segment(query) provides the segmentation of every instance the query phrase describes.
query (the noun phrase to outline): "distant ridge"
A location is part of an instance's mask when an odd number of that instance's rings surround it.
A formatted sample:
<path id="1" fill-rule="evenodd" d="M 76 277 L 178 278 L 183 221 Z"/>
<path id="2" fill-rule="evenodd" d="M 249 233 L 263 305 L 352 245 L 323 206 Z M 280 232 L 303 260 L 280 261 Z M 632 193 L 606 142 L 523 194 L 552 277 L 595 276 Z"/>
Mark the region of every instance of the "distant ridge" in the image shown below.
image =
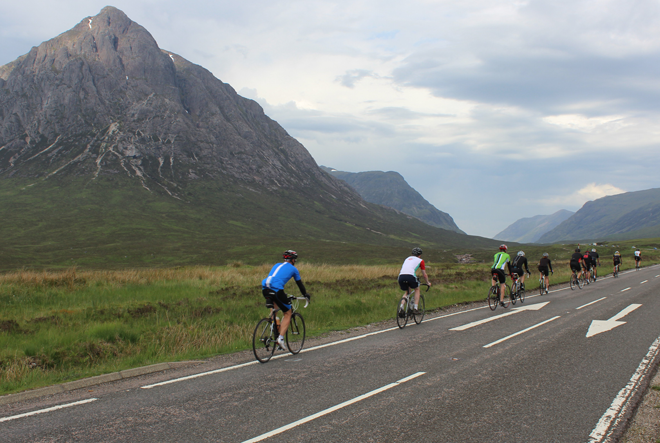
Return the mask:
<path id="1" fill-rule="evenodd" d="M 626 193 L 605 197 L 585 203 L 575 214 L 541 237 L 537 242 L 544 243 L 554 243 L 562 241 L 591 240 L 611 238 L 626 239 L 656 237 L 660 232 L 660 187 L 646 190 Z"/>
<path id="2" fill-rule="evenodd" d="M 518 220 L 496 235 L 495 234 L 494 239 L 506 241 L 513 241 L 521 243 L 533 243 L 539 240 L 539 238 L 547 232 L 553 229 L 575 213 L 562 209 L 550 215 L 539 215 L 528 218 L 523 218 Z"/>
<path id="3" fill-rule="evenodd" d="M 398 172 L 392 171 L 385 172 L 381 171 L 373 171 L 353 173 L 342 171 L 327 167 L 321 166 L 323 170 L 347 183 L 361 195 L 368 202 L 390 207 L 416 218 L 432 226 L 465 234 L 458 227 L 450 215 L 437 209 L 423 197 L 420 193 L 410 186 Z"/>

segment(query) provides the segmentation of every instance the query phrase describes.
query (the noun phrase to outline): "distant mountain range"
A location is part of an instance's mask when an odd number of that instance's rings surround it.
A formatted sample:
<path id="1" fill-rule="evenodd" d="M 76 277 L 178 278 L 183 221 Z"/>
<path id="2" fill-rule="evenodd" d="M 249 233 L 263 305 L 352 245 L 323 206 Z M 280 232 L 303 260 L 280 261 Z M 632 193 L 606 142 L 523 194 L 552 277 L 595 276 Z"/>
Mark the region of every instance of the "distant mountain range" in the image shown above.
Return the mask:
<path id="1" fill-rule="evenodd" d="M 161 265 L 188 263 L 223 263 L 237 259 L 252 263 L 279 258 L 282 248 L 305 248 L 308 260 L 345 260 L 347 250 L 364 252 L 354 244 L 385 248 L 398 254 L 416 244 L 437 249 L 452 247 L 490 247 L 495 241 L 460 234 L 450 217 L 452 230 L 438 229 L 394 210 L 369 203 L 343 181 L 323 172 L 306 149 L 266 114 L 256 102 L 244 98 L 201 66 L 192 64 L 177 54 L 160 49 L 149 32 L 116 8 L 106 7 L 95 17 L 87 17 L 70 30 L 34 48 L 29 53 L 0 68 L 0 237 L 0 267 L 90 265 L 94 266 Z"/>
<path id="2" fill-rule="evenodd" d="M 622 240 L 639 238 L 660 237 L 660 188 L 652 189 L 609 196 L 585 203 L 582 208 L 562 223 L 539 238 L 538 243 L 555 243 L 565 241 L 612 239 Z"/>
<path id="3" fill-rule="evenodd" d="M 386 172 L 380 171 L 373 171 L 353 173 L 342 171 L 327 167 L 321 166 L 323 170 L 335 177 L 344 181 L 359 193 L 362 198 L 369 202 L 390 207 L 416 218 L 432 226 L 465 234 L 458 227 L 450 215 L 439 210 L 425 199 L 420 193 L 410 186 L 398 172 L 390 171 Z"/>
<path id="4" fill-rule="evenodd" d="M 567 210 L 560 210 L 550 215 L 539 215 L 528 218 L 521 218 L 493 237 L 496 239 L 506 241 L 513 241 L 521 243 L 533 243 L 539 240 L 539 238 L 549 231 L 550 231 L 575 213 Z"/>

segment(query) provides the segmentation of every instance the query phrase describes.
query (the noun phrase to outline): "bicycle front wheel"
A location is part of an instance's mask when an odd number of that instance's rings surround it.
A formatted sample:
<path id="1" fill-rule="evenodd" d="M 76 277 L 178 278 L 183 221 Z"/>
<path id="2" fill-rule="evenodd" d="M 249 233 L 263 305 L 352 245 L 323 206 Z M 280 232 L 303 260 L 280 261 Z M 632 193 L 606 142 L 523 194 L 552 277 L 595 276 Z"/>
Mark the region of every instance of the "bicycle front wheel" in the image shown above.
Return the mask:
<path id="1" fill-rule="evenodd" d="M 304 344 L 306 332 L 305 323 L 302 315 L 298 313 L 293 313 L 289 326 L 286 333 L 286 341 L 289 351 L 294 355 L 299 353 L 302 349 Z"/>
<path id="2" fill-rule="evenodd" d="M 584 285 L 584 274 L 577 279 L 577 284 L 580 290 Z"/>
<path id="3" fill-rule="evenodd" d="M 405 296 L 403 296 L 400 301 L 397 308 L 397 324 L 400 329 L 402 329 L 406 326 L 408 319 L 408 298 Z"/>
<path id="4" fill-rule="evenodd" d="M 571 290 L 574 290 L 574 287 L 577 286 L 577 279 L 575 275 L 571 275 L 570 282 L 570 286 Z"/>
<path id="5" fill-rule="evenodd" d="M 266 363 L 271 359 L 277 346 L 276 330 L 269 318 L 263 318 L 257 325 L 254 331 L 253 338 L 253 351 L 256 358 L 260 363 Z"/>
<path id="6" fill-rule="evenodd" d="M 497 286 L 491 286 L 491 287 L 488 294 L 488 303 L 491 310 L 493 311 L 497 308 L 499 301 L 499 297 L 497 293 Z"/>
<path id="7" fill-rule="evenodd" d="M 420 297 L 418 305 L 418 310 L 419 314 L 415 314 L 413 311 L 413 318 L 416 324 L 420 324 L 422 321 L 425 315 L 425 304 L 424 295 L 420 293 Z"/>
<path id="8" fill-rule="evenodd" d="M 518 294 L 518 297 L 522 305 L 523 302 L 524 304 L 525 296 L 525 289 L 523 289 L 521 288 Z"/>

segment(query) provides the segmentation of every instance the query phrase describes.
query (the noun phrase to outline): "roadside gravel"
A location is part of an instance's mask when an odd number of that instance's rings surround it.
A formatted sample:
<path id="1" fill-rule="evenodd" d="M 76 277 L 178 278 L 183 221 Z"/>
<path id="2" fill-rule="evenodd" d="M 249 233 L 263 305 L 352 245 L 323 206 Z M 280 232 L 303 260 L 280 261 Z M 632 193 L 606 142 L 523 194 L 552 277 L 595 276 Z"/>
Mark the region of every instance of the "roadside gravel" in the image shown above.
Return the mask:
<path id="1" fill-rule="evenodd" d="M 630 422 L 627 430 L 620 441 L 623 443 L 660 443 L 660 372 L 656 367 L 656 373 L 651 382 L 649 387 Z"/>

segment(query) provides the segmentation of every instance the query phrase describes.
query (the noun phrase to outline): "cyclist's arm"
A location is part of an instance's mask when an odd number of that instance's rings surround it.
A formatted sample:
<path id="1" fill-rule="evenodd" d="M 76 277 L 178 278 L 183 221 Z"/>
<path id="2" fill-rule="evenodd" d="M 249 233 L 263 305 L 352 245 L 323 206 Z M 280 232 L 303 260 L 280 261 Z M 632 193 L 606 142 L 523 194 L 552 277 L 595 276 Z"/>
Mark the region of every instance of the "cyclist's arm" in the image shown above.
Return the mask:
<path id="1" fill-rule="evenodd" d="M 307 292 L 302 280 L 296 280 L 296 283 L 302 295 L 305 296 L 307 295 Z"/>
<path id="2" fill-rule="evenodd" d="M 425 270 L 420 270 L 422 271 L 422 275 L 423 275 L 426 281 L 426 284 L 430 286 L 431 286 L 431 285 L 429 281 L 428 276 Z"/>
<path id="3" fill-rule="evenodd" d="M 552 265 L 550 260 L 548 258 L 548 265 L 551 272 L 553 273 L 553 270 Z"/>
<path id="4" fill-rule="evenodd" d="M 531 274 L 530 273 L 528 265 L 528 262 L 526 258 L 525 257 L 524 266 L 527 274 Z"/>

